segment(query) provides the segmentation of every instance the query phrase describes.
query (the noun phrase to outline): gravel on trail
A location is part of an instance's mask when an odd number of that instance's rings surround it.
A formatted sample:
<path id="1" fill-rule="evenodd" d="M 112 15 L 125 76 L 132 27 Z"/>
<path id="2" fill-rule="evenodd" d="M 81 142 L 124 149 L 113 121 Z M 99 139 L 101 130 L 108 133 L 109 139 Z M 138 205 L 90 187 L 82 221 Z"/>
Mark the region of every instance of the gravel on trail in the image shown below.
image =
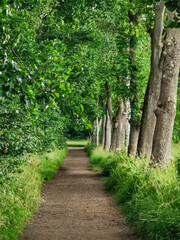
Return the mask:
<path id="1" fill-rule="evenodd" d="M 19 237 L 19 240 L 135 240 L 136 238 L 134 232 L 127 223 L 114 200 L 105 189 L 104 183 L 101 179 L 102 177 L 99 172 L 93 172 L 87 154 L 83 148 L 68 148 L 68 156 L 60 167 L 56 175 L 49 181 L 44 184 L 42 191 L 43 201 L 40 207 L 35 214 L 35 215 Z"/>

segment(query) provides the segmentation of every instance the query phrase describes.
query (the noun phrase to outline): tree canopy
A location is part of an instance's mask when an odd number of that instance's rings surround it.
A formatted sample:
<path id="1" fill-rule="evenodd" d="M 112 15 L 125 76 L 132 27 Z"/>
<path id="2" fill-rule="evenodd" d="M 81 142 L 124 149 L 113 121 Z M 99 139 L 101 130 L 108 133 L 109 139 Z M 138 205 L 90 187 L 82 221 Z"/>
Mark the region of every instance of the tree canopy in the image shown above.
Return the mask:
<path id="1" fill-rule="evenodd" d="M 0 4 L 0 98 L 1 107 L 0 112 L 1 130 L 0 147 L 2 155 L 8 148 L 8 153 L 15 156 L 35 151 L 42 151 L 56 145 L 62 146 L 66 143 L 64 136 L 69 138 L 90 136 L 96 119 L 101 119 L 106 111 L 107 93 L 111 99 L 112 109 L 111 120 L 117 117 L 120 101 L 130 102 L 130 108 L 126 110 L 127 118 L 137 129 L 140 127 L 145 93 L 150 72 L 151 39 L 154 26 L 154 7 L 155 1 L 149 0 L 143 2 L 138 0 L 122 1 L 123 0 L 99 1 L 94 0 L 88 1 L 82 0 L 70 1 L 50 0 L 46 1 L 40 0 L 34 0 L 30 2 L 26 0 L 19 1 L 3 0 Z M 165 38 L 167 28 L 179 28 L 180 3 L 174 0 L 164 1 L 167 11 L 177 11 L 174 19 L 168 20 L 164 17 L 163 37 Z M 178 102 L 173 139 L 179 142 L 179 104 Z M 108 82 L 108 89 L 105 87 Z"/>

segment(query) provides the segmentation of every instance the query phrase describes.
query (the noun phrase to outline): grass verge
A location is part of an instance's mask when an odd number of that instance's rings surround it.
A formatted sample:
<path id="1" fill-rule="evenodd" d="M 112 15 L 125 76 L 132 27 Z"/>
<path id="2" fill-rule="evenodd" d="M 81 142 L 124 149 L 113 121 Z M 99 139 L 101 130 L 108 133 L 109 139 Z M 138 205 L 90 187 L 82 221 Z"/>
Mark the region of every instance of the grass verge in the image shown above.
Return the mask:
<path id="1" fill-rule="evenodd" d="M 87 145 L 88 141 L 89 140 L 68 140 L 67 142 L 67 146 L 70 147 L 85 147 Z"/>
<path id="2" fill-rule="evenodd" d="M 31 157 L 29 162 L 25 165 L 21 166 L 15 173 L 9 174 L 8 180 L 0 185 L 0 239 L 3 240 L 16 240 L 19 234 L 32 216 L 37 207 L 40 205 L 41 199 L 41 193 L 40 195 L 42 184 L 43 182 L 50 179 L 57 171 L 64 158 L 66 157 L 67 151 L 66 149 L 62 150 L 54 150 L 53 152 L 47 153 L 41 156 L 35 155 Z"/>
<path id="3" fill-rule="evenodd" d="M 177 157 L 180 157 L 179 153 L 180 145 L 178 144 L 173 146 L 172 155 L 176 154 L 176 162 L 174 159 L 166 170 L 162 170 L 155 168 L 149 166 L 146 159 L 136 159 L 129 157 L 124 153 L 112 153 L 106 152 L 101 148 L 94 148 L 90 145 L 86 147 L 89 151 L 90 155 L 90 161 L 94 168 L 100 167 L 106 179 L 106 187 L 113 195 L 129 221 L 136 227 L 139 238 L 149 240 L 180 240 L 180 181 L 177 169 Z"/>

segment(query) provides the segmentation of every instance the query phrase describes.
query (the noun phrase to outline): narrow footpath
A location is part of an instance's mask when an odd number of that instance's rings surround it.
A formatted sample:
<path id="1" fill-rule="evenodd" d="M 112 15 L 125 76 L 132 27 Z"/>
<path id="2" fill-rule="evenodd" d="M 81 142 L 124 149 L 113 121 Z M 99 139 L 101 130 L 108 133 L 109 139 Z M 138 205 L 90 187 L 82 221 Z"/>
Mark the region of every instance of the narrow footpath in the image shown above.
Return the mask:
<path id="1" fill-rule="evenodd" d="M 52 180 L 48 181 L 44 186 L 42 192 L 43 198 L 43 202 L 33 218 L 24 231 L 19 237 L 19 240 L 98 240 L 134 240 L 136 239 L 133 232 L 127 224 L 125 218 L 119 211 L 119 209 L 114 200 L 105 189 L 104 183 L 101 179 L 100 173 L 94 172 L 92 171 L 87 154 L 82 148 L 69 148 L 69 152 L 68 156 L 64 161 L 59 170 Z"/>

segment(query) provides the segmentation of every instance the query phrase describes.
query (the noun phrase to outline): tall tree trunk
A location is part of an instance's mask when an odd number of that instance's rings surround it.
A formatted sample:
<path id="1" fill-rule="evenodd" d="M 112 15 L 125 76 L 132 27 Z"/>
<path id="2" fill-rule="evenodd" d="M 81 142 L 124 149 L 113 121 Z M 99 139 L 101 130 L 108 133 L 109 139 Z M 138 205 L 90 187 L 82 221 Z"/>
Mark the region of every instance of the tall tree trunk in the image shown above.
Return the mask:
<path id="1" fill-rule="evenodd" d="M 97 126 L 96 121 L 93 122 L 92 135 L 92 140 L 91 140 L 93 144 L 96 144 L 97 128 Z"/>
<path id="2" fill-rule="evenodd" d="M 111 122 L 107 106 L 106 107 L 106 115 L 105 130 L 105 136 L 104 149 L 108 151 L 110 150 L 111 142 Z"/>
<path id="3" fill-rule="evenodd" d="M 102 122 L 102 119 L 99 120 L 97 116 L 96 121 L 97 128 L 96 135 L 96 145 L 99 146 L 99 134 Z"/>
<path id="4" fill-rule="evenodd" d="M 115 115 L 112 119 L 112 134 L 111 145 L 110 149 L 111 151 L 115 151 L 117 150 L 118 134 L 118 127 L 120 123 L 121 119 L 121 111 L 120 104 L 118 101 L 118 107 L 117 111 Z"/>
<path id="5" fill-rule="evenodd" d="M 105 136 L 104 149 L 108 151 L 110 150 L 111 142 L 111 137 L 112 121 L 112 116 L 113 116 L 112 112 L 112 108 L 111 97 L 109 84 L 110 83 L 106 82 L 105 87 L 107 95 L 106 111 L 106 115 L 105 132 Z"/>
<path id="6" fill-rule="evenodd" d="M 162 54 L 160 61 L 160 67 L 162 70 L 162 78 L 161 91 L 158 103 L 155 112 L 157 120 L 154 134 L 152 154 L 152 158 L 155 163 L 159 163 L 163 167 L 167 167 L 165 166 L 169 163 L 172 135 L 175 115 L 176 113 L 177 89 L 180 63 L 180 28 L 167 28 L 166 40 L 165 38 L 164 43 Z M 168 20 L 172 21 L 175 13 L 167 11 Z"/>
<path id="7" fill-rule="evenodd" d="M 105 114 L 102 118 L 102 124 L 101 135 L 101 139 L 100 143 L 103 147 L 104 146 L 105 138 L 105 127 L 106 117 Z"/>
<path id="8" fill-rule="evenodd" d="M 139 126 L 138 126 L 136 121 L 133 121 L 131 118 L 130 123 L 130 135 L 129 144 L 128 151 L 128 155 L 136 156 L 137 151 L 137 147 L 139 134 Z"/>
<path id="9" fill-rule="evenodd" d="M 130 55 L 129 59 L 131 76 L 130 82 L 130 86 L 131 92 L 133 96 L 132 100 L 130 100 L 131 111 L 130 130 L 130 137 L 129 141 L 128 154 L 130 154 L 134 156 L 136 155 L 137 147 L 139 132 L 139 128 L 140 124 L 139 119 L 137 115 L 141 110 L 138 108 L 137 103 L 139 101 L 138 90 L 137 64 L 136 57 L 137 42 L 136 29 L 138 25 L 138 15 L 136 12 L 135 15 L 133 9 L 129 11 L 129 19 L 131 32 L 130 36 Z M 131 4 L 134 0 L 130 0 Z"/>
<path id="10" fill-rule="evenodd" d="M 127 115 L 127 111 L 126 100 L 124 100 L 120 102 L 120 112 L 119 117 L 118 121 L 119 119 L 118 129 L 116 145 L 116 149 L 117 151 L 121 151 L 125 144 L 125 135 L 126 131 Z"/>
<path id="11" fill-rule="evenodd" d="M 151 41 L 151 46 L 152 50 L 151 57 L 151 70 L 148 84 L 145 96 L 145 98 L 142 117 L 139 137 L 138 148 L 138 155 L 144 155 L 148 157 L 149 158 L 151 157 L 154 132 L 156 124 L 156 117 L 154 111 L 156 107 L 159 98 L 160 92 L 162 72 L 161 68 L 159 67 L 159 63 L 162 51 L 162 33 L 163 29 L 164 11 L 165 7 L 164 5 L 164 1 L 160 1 L 155 3 L 155 21 L 154 28 Z"/>
<path id="12" fill-rule="evenodd" d="M 130 103 L 128 100 L 126 104 L 127 110 L 127 114 L 126 129 L 126 151 L 128 152 L 129 143 L 130 135 L 130 125 L 129 120 L 130 122 L 130 116 L 129 118 L 130 114 Z"/>

